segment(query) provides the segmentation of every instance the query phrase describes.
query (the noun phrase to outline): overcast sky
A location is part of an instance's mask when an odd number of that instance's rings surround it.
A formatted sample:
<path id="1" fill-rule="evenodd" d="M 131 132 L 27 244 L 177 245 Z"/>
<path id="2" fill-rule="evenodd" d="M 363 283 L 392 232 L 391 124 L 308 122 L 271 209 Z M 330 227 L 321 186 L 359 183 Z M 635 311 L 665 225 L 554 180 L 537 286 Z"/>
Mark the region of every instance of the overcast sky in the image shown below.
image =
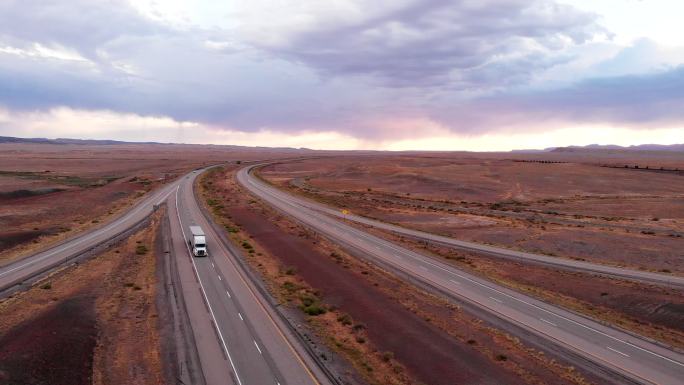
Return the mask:
<path id="1" fill-rule="evenodd" d="M 355 0 L 1 0 L 0 5 L 0 136 L 60 137 L 346 149 L 502 150 L 588 144 L 684 143 L 684 2 L 677 0 Z"/>

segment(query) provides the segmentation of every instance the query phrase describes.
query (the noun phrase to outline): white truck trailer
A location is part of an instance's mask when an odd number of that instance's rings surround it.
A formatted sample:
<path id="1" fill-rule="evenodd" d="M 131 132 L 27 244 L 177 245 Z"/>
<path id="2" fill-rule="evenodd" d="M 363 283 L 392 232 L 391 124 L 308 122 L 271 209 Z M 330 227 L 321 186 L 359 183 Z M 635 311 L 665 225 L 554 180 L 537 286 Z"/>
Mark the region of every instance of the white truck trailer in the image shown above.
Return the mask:
<path id="1" fill-rule="evenodd" d="M 201 257 L 208 256 L 207 248 L 206 243 L 206 237 L 201 227 L 199 226 L 190 226 L 191 238 L 188 242 L 191 246 L 193 255 L 197 257 Z"/>

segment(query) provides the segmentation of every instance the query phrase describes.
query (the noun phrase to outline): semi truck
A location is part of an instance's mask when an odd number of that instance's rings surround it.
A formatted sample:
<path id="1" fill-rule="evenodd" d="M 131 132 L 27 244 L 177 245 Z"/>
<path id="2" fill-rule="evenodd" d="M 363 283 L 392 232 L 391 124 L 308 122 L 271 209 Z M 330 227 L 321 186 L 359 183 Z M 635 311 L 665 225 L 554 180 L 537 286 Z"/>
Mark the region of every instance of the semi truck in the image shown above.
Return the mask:
<path id="1" fill-rule="evenodd" d="M 193 255 L 197 257 L 203 257 L 208 256 L 207 248 L 206 243 L 206 237 L 201 227 L 199 226 L 190 226 L 191 238 L 188 242 L 192 250 Z"/>

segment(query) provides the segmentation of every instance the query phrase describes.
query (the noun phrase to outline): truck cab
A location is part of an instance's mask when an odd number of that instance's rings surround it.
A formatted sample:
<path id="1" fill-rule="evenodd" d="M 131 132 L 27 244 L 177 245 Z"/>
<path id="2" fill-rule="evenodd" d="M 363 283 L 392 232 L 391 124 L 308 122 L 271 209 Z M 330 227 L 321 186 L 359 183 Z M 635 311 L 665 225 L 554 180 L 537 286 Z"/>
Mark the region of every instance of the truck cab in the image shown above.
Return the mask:
<path id="1" fill-rule="evenodd" d="M 192 252 L 195 257 L 203 257 L 208 256 L 208 252 L 206 242 L 206 237 L 203 231 L 200 226 L 190 226 L 191 238 L 188 242 L 192 248 Z"/>

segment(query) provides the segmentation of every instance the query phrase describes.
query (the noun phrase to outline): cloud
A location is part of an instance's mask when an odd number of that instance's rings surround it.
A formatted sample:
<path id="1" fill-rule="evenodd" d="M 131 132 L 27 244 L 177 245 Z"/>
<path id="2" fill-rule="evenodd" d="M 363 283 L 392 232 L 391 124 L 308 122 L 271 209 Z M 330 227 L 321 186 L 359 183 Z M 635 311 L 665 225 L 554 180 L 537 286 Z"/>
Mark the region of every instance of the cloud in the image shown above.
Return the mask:
<path id="1" fill-rule="evenodd" d="M 246 132 L 226 127 L 219 128 L 194 122 L 178 121 L 165 117 L 118 113 L 106 110 L 76 110 L 64 107 L 44 111 L 28 112 L 19 112 L 0 109 L 0 136 L 14 136 L 18 130 L 23 137 L 106 139 L 116 138 L 122 140 L 140 142 L 148 141 L 204 144 L 208 143 L 253 146 L 282 147 L 326 149 L 354 149 L 369 148 L 373 146 L 347 134 L 331 131 L 302 131 L 284 132 L 265 129 L 252 132 Z"/>
<path id="2" fill-rule="evenodd" d="M 352 1 L 350 6 L 359 11 L 350 16 L 326 23 L 317 23 L 289 33 L 285 39 L 260 38 L 259 34 L 252 40 L 261 48 L 306 64 L 321 71 L 326 76 L 359 75 L 369 77 L 380 84 L 398 87 L 455 86 L 460 88 L 497 87 L 511 79 L 524 79 L 537 69 L 552 66 L 557 52 L 569 46 L 583 43 L 604 32 L 595 22 L 595 16 L 549 1 L 508 0 L 470 1 L 425 0 L 406 2 L 365 13 L 365 1 Z M 536 63 L 532 67 L 521 63 Z"/>
<path id="3" fill-rule="evenodd" d="M 642 75 L 628 75 L 587 79 L 565 89 L 528 95 L 512 106 L 524 110 L 537 110 L 557 118 L 562 117 L 569 121 L 588 122 L 609 122 L 627 125 L 681 124 L 684 120 L 684 65 L 654 73 Z"/>
<path id="4" fill-rule="evenodd" d="M 570 124 L 588 124 L 617 125 L 642 129 L 684 126 L 684 65 L 676 67 L 649 74 L 590 78 L 578 82 L 568 87 L 520 92 L 510 92 L 472 100 L 456 105 L 443 105 L 439 108 L 435 108 L 431 118 L 455 132 L 520 131 L 537 131 Z"/>
<path id="5" fill-rule="evenodd" d="M 123 36 L 142 36 L 164 31 L 162 26 L 151 22 L 136 12 L 124 0 L 71 0 L 67 1 L 53 0 L 5 0 L 0 3 L 0 39 L 7 44 L 21 48 L 26 48 L 37 43 L 47 47 L 67 47 L 75 50 L 85 57 L 92 59 L 97 58 L 99 49 L 105 44 Z"/>
<path id="6" fill-rule="evenodd" d="M 16 120 L 46 112 L 79 110 L 84 121 L 113 136 L 124 133 L 87 115 L 86 111 L 106 111 L 116 115 L 158 119 L 173 133 L 178 122 L 189 122 L 239 138 L 236 132 L 291 135 L 302 140 L 304 133 L 325 132 L 319 139 L 341 137 L 348 143 L 381 143 L 385 140 L 409 140 L 455 134 L 474 135 L 506 130 L 533 131 L 545 126 L 578 123 L 622 124 L 635 127 L 682 123 L 682 68 L 672 65 L 683 61 L 680 54 L 668 54 L 667 61 L 634 59 L 647 54 L 664 58 L 656 43 L 643 41 L 625 49 L 609 46 L 616 54 L 601 63 L 584 63 L 583 51 L 605 50 L 593 40 L 605 32 L 596 22 L 596 16 L 549 0 L 423 0 L 333 1 L 324 3 L 312 0 L 214 3 L 228 8 L 213 12 L 210 25 L 192 17 L 185 22 L 169 21 L 156 7 L 145 13 L 122 0 L 22 1 L 0 1 L 0 106 L 20 113 L 10 114 Z M 138 119 L 116 120 L 140 128 Z M 548 77 L 566 80 L 573 71 L 572 81 L 555 82 Z M 167 128 L 154 126 L 157 133 Z"/>

